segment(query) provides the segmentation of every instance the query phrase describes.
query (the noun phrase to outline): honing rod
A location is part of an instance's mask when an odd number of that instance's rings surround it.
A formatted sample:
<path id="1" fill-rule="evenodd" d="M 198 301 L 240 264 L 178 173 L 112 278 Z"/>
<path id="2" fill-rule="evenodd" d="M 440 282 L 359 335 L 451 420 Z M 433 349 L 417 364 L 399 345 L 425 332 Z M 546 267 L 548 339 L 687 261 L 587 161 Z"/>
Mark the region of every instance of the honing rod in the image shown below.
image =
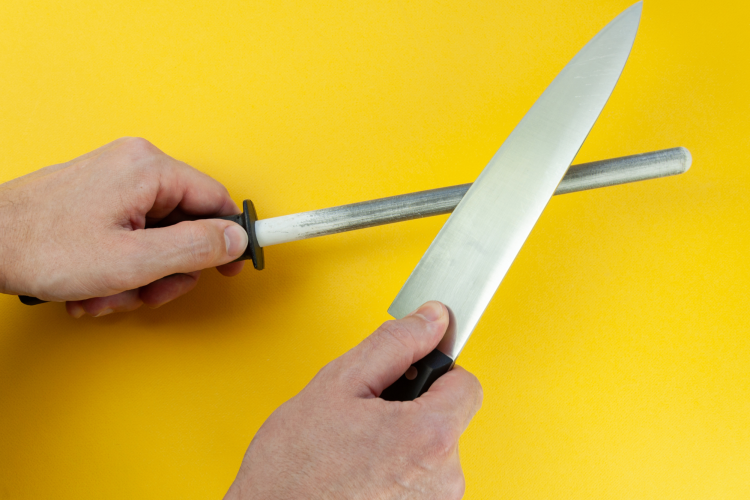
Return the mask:
<path id="1" fill-rule="evenodd" d="M 272 245 L 321 236 L 452 212 L 473 184 L 463 184 L 300 213 L 258 220 L 252 203 L 248 200 L 243 203 L 244 213 L 222 218 L 238 222 L 249 234 L 249 246 L 241 259 L 251 259 L 256 269 L 264 269 L 264 258 L 262 248 Z M 691 167 L 692 157 L 687 148 L 679 147 L 652 152 L 570 166 L 555 192 L 555 195 L 668 176 L 684 173 Z M 29 306 L 45 302 L 34 297 L 20 296 L 21 301 Z"/>
<path id="2" fill-rule="evenodd" d="M 469 183 L 328 208 L 255 221 L 255 234 L 259 248 L 304 239 L 452 212 L 473 184 Z M 570 166 L 555 192 L 555 195 L 674 175 L 686 172 L 693 161 L 687 148 L 679 147 L 670 149 Z"/>

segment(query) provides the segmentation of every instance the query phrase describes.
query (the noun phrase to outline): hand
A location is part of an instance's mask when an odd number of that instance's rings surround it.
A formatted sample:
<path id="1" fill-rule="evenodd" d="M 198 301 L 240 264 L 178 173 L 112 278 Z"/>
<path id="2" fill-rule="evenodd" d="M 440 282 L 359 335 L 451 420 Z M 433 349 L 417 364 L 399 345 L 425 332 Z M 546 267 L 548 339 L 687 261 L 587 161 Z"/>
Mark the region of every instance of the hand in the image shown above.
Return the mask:
<path id="1" fill-rule="evenodd" d="M 239 472 L 225 499 L 345 498 L 350 499 L 455 499 L 463 497 L 464 481 L 458 454 L 458 439 L 482 404 L 482 388 L 475 377 L 458 366 L 438 379 L 425 394 L 411 402 L 388 402 L 378 397 L 383 390 L 397 380 L 411 365 L 434 349 L 449 326 L 447 309 L 441 303 L 429 302 L 403 320 L 387 322 L 355 348 L 325 366 L 300 393 L 277 409 L 260 428 L 247 450 Z"/>
<path id="2" fill-rule="evenodd" d="M 0 292 L 29 295 L 52 301 L 68 301 L 67 310 L 74 318 L 86 314 L 100 316 L 115 311 L 133 310 L 143 304 L 159 306 L 191 290 L 195 285 L 202 269 L 217 266 L 222 275 L 233 276 L 241 271 L 243 263 L 230 263 L 242 254 L 247 244 L 247 233 L 236 223 L 216 219 L 192 220 L 196 218 L 237 214 L 241 212 L 221 184 L 191 167 L 168 156 L 144 139 L 122 138 L 69 162 L 44 168 L 0 186 Z"/>

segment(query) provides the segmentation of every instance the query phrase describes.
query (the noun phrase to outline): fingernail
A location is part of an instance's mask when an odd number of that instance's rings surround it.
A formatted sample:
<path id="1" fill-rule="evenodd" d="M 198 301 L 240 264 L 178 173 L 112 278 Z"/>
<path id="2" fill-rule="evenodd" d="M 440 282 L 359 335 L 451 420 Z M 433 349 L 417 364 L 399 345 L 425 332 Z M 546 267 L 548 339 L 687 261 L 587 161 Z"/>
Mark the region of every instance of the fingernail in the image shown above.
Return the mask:
<path id="1" fill-rule="evenodd" d="M 441 318 L 443 312 L 442 308 L 439 303 L 435 302 L 428 302 L 420 307 L 414 312 L 411 315 L 419 316 L 429 322 L 434 322 Z"/>
<path id="2" fill-rule="evenodd" d="M 114 312 L 113 309 L 109 308 L 103 310 L 94 316 L 95 317 L 100 317 L 105 316 Z"/>
<path id="3" fill-rule="evenodd" d="M 78 303 L 73 303 L 69 305 L 69 313 L 73 318 L 78 319 L 82 317 L 85 313 L 85 311 L 83 307 Z"/>
<path id="4" fill-rule="evenodd" d="M 230 257 L 239 257 L 244 251 L 248 243 L 248 236 L 243 228 L 236 224 L 231 224 L 225 229 L 224 233 L 227 253 Z"/>

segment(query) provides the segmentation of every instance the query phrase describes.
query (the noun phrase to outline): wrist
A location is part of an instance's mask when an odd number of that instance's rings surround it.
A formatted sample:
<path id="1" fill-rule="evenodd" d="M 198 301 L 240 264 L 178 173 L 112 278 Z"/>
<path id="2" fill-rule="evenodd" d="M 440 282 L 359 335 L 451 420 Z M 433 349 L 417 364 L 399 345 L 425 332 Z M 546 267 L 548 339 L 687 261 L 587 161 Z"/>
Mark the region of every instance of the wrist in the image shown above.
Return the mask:
<path id="1" fill-rule="evenodd" d="M 22 243 L 27 235 L 21 234 L 18 214 L 20 202 L 11 198 L 12 190 L 0 188 L 0 293 L 13 294 L 21 294 L 27 292 L 15 276 L 20 266 L 23 255 Z"/>

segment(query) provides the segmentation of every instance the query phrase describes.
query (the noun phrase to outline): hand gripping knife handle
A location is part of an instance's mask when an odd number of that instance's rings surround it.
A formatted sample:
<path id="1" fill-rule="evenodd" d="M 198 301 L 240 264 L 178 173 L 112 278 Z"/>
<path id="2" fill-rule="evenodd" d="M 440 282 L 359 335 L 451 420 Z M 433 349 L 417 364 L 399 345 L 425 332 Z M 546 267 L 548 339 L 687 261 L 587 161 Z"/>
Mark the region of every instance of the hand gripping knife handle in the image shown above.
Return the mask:
<path id="1" fill-rule="evenodd" d="M 437 349 L 435 349 L 426 356 L 412 365 L 399 379 L 381 393 L 380 397 L 385 400 L 390 401 L 411 401 L 420 396 L 429 389 L 432 384 L 441 376 L 447 373 L 453 365 L 454 360 Z"/>

